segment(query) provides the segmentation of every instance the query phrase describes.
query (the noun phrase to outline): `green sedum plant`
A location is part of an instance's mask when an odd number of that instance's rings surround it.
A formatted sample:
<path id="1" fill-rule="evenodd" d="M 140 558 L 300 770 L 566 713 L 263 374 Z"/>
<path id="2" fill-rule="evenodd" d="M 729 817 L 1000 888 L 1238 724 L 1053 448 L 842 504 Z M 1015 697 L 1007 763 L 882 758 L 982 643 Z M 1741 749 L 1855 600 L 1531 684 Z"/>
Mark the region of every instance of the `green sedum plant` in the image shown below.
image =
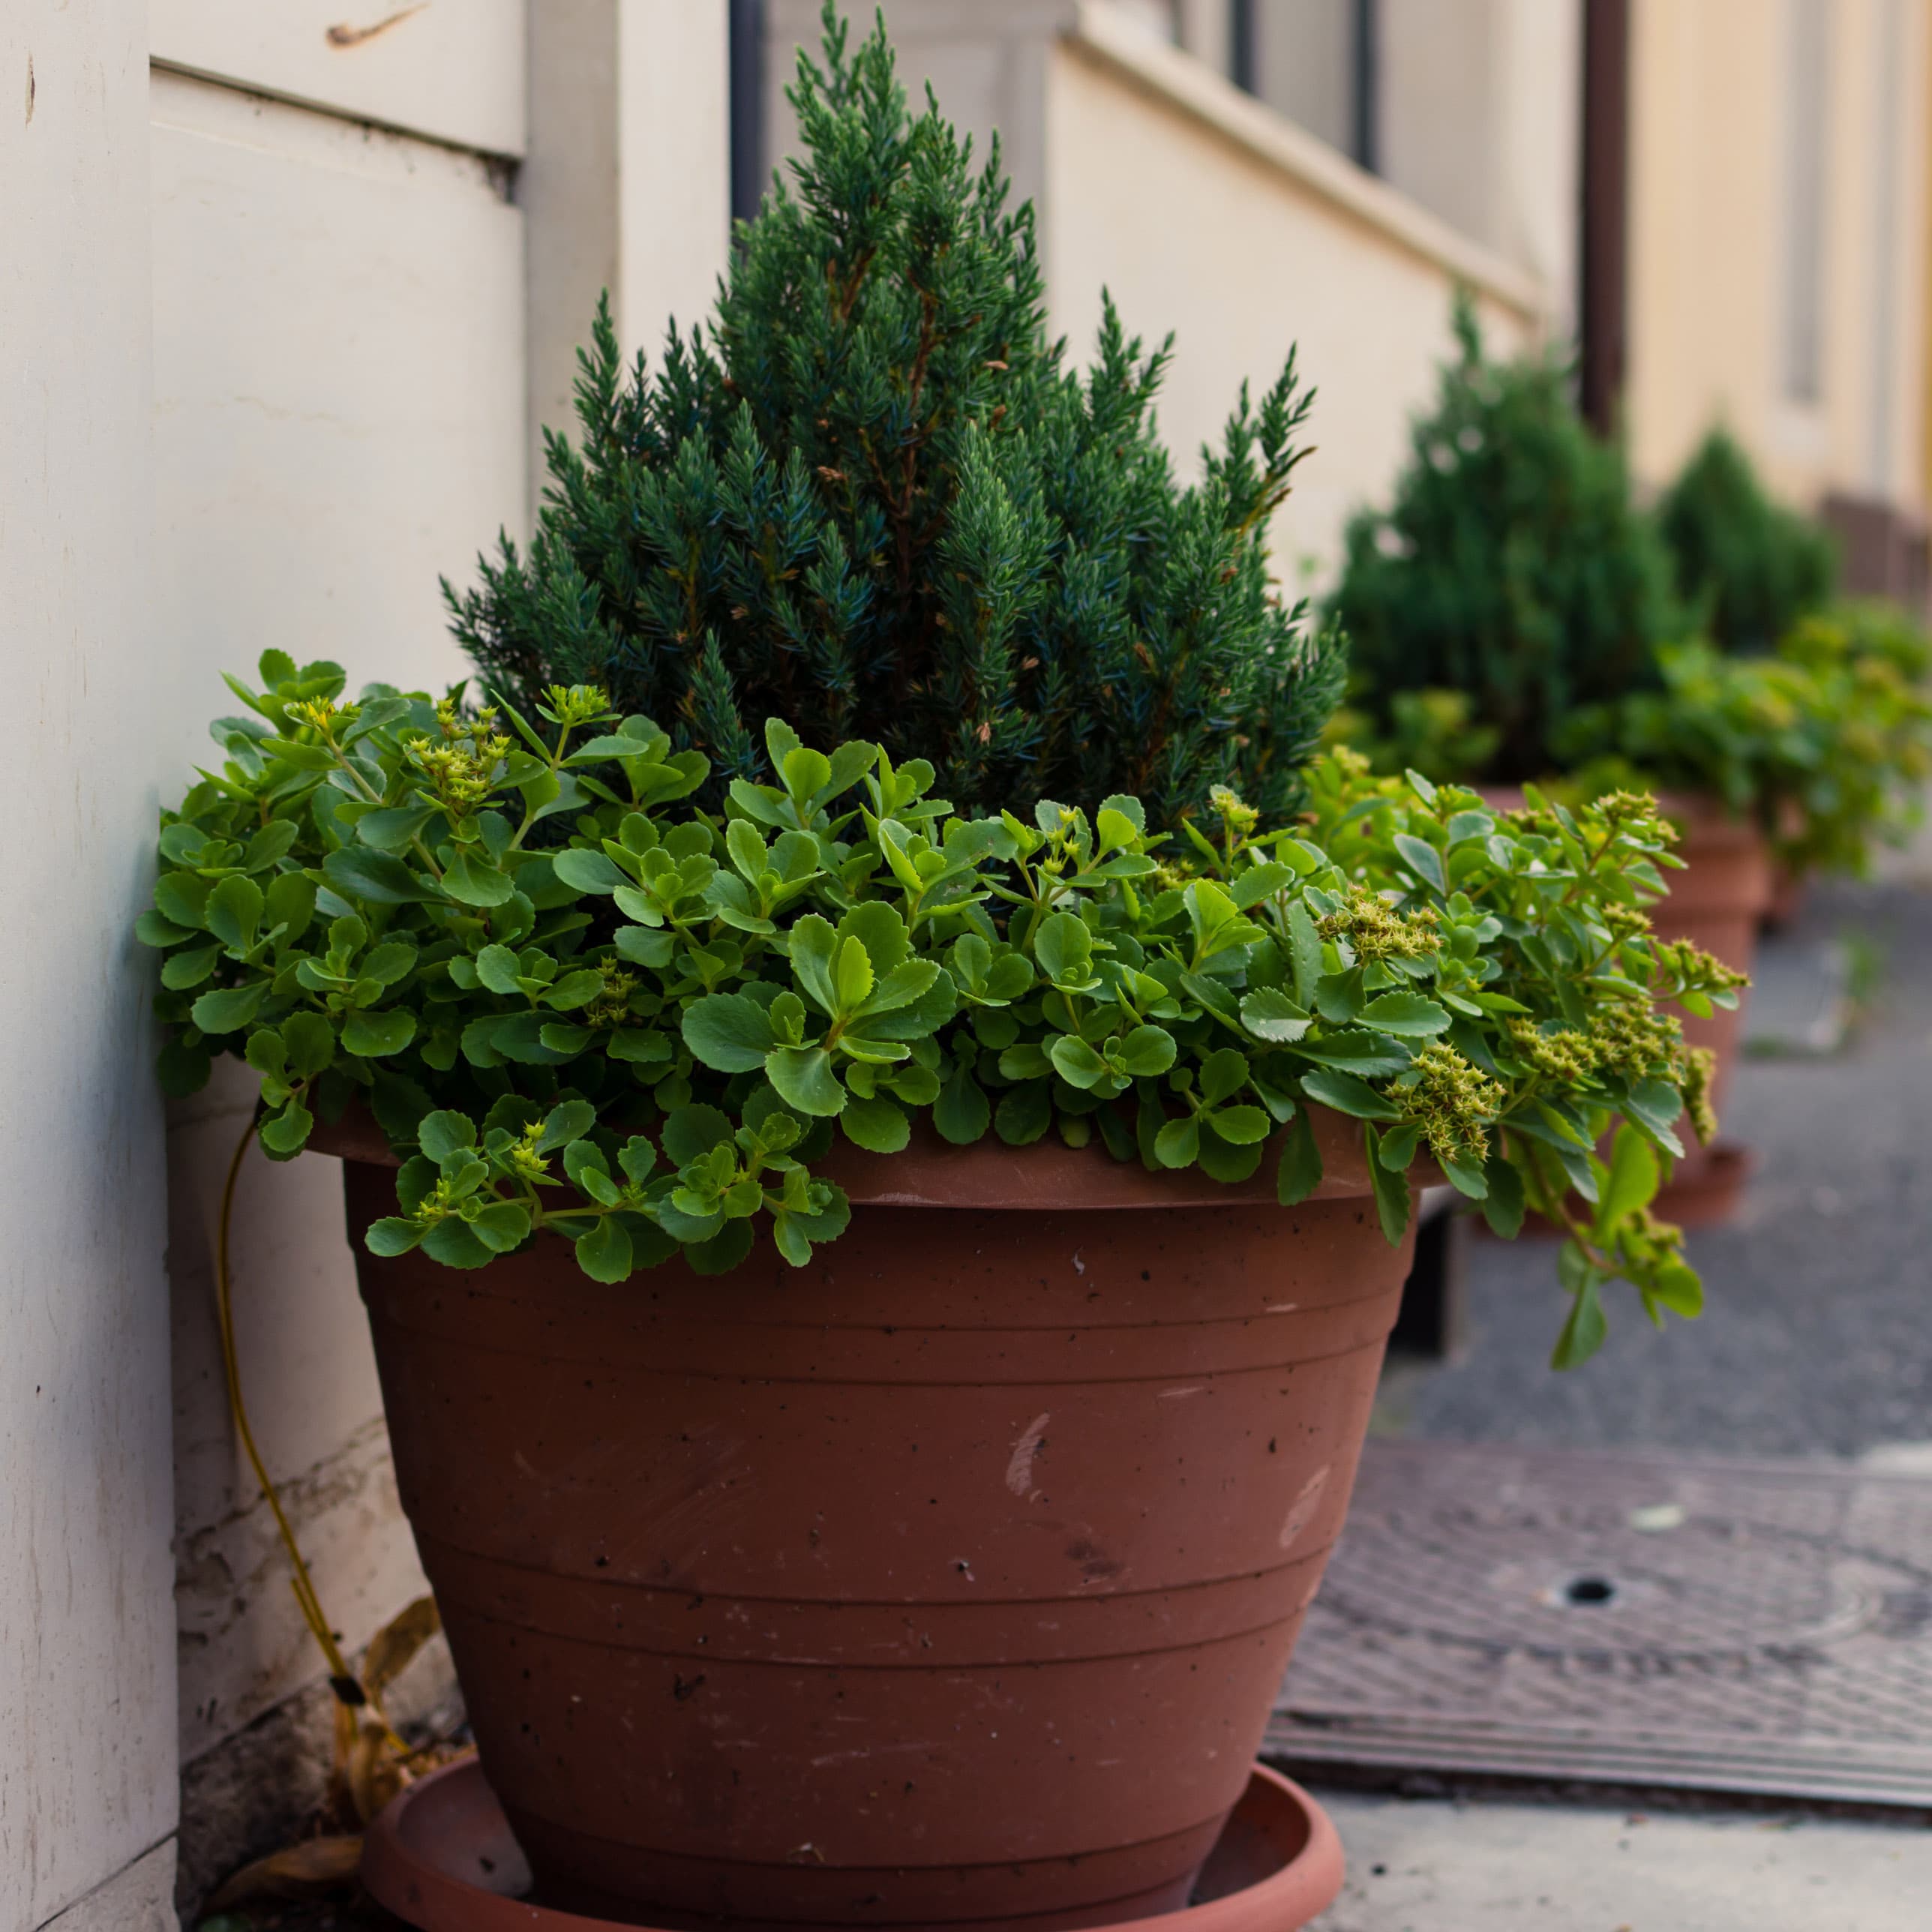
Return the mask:
<path id="1" fill-rule="evenodd" d="M 709 809 L 705 758 L 588 686 L 553 688 L 530 716 L 373 686 L 346 703 L 340 670 L 270 652 L 214 732 L 223 756 L 163 820 L 160 874 L 138 936 L 160 950 L 164 1083 L 191 1090 L 218 1053 L 239 1054 L 262 1076 L 261 1144 L 273 1158 L 292 1157 L 322 1118 L 365 1104 L 401 1155 L 396 1214 L 371 1228 L 370 1246 L 466 1268 L 556 1235 L 603 1282 L 679 1256 L 701 1274 L 733 1268 L 764 1237 L 796 1265 L 847 1225 L 846 1198 L 822 1168 L 836 1141 L 890 1155 L 928 1130 L 947 1142 L 1096 1143 L 1114 1159 L 1240 1182 L 1269 1164 L 1284 1204 L 1306 1198 L 1321 1180 L 1314 1108 L 1359 1121 L 1384 1232 L 1402 1238 L 1414 1162 L 1428 1159 L 1505 1234 L 1534 1210 L 1564 1228 L 1559 1268 L 1571 1300 L 1556 1359 L 1580 1361 L 1602 1340 L 1604 1287 L 1624 1277 L 1654 1318 L 1697 1312 L 1697 1279 L 1649 1208 L 1685 1110 L 1708 1132 L 1707 1068 L 1658 1003 L 1730 1003 L 1736 978 L 1693 949 L 1651 938 L 1642 906 L 1660 892 L 1672 833 L 1644 798 L 1495 812 L 1470 791 L 1370 776 L 1346 753 L 1314 766 L 1306 820 L 1271 830 L 1232 791 L 1214 794 L 1210 824 L 1162 835 L 1131 795 L 974 818 L 936 794 L 934 766 L 856 740 L 822 752 L 774 719 L 763 734 L 772 782 L 735 777 Z"/>
<path id="2" fill-rule="evenodd" d="M 656 718 L 674 746 L 710 761 L 698 797 L 716 809 L 734 781 L 775 782 L 760 721 L 778 715 L 812 742 L 876 741 L 893 760 L 930 760 L 940 790 L 970 810 L 1133 791 L 1160 826 L 1205 810 L 1214 786 L 1232 784 L 1272 815 L 1298 806 L 1301 771 L 1341 693 L 1342 646 L 1280 601 L 1268 574 L 1266 530 L 1290 488 L 1310 402 L 1292 362 L 1257 404 L 1244 390 L 1198 485 L 1178 483 L 1152 418 L 1168 350 L 1144 354 L 1108 304 L 1091 368 L 1078 373 L 1046 331 L 1032 209 L 1010 209 L 997 150 L 981 167 L 933 104 L 910 113 L 882 26 L 856 46 L 828 4 L 822 65 L 801 55 L 793 100 L 803 152 L 740 242 L 710 325 L 673 338 L 657 367 L 625 362 L 604 308 L 578 386 L 578 442 L 549 437 L 547 500 L 526 550 L 504 538 L 472 589 L 447 591 L 457 635 L 488 686 L 527 712 L 552 684 L 596 684 L 621 712 Z"/>
<path id="3" fill-rule="evenodd" d="M 1932 770 L 1932 703 L 1924 687 L 1846 626 L 1821 616 L 1804 620 L 1768 656 L 1733 658 L 1700 640 L 1658 648 L 1664 689 L 1574 715 L 1558 737 L 1556 750 L 1573 768 L 1574 784 L 1584 789 L 1636 784 L 1714 795 L 1739 815 L 1755 818 L 1785 867 L 1799 875 L 1820 869 L 1864 874 L 1878 842 L 1902 842 L 1919 820 L 1918 794 Z"/>

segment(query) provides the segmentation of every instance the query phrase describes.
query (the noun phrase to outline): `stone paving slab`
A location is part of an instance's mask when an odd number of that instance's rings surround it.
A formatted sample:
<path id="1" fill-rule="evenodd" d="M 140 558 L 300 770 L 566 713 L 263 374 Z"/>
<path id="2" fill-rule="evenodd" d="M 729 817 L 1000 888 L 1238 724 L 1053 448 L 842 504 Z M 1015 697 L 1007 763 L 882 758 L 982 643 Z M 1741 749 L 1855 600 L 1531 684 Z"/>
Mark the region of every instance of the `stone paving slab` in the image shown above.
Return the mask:
<path id="1" fill-rule="evenodd" d="M 1420 1800 L 1318 1790 L 1347 1846 L 1350 1874 L 1341 1900 L 1307 1932 L 1924 1932 L 1932 1922 L 1932 1832 L 1910 1827 L 1763 1814 L 1633 1814 L 1624 1809 L 1502 1801 Z"/>

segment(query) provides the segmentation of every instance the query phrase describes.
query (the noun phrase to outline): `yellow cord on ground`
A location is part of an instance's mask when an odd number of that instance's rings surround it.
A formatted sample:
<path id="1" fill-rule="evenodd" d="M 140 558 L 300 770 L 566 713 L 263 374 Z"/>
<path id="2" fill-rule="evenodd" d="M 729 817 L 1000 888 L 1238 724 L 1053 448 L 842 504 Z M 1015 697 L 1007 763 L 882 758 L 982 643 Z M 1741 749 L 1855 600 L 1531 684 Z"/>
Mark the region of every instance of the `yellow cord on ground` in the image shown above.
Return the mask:
<path id="1" fill-rule="evenodd" d="M 274 1520 L 292 1568 L 291 1584 L 302 1615 L 327 1664 L 337 1696 L 345 1704 L 367 1705 L 382 1722 L 384 1731 L 398 1750 L 407 1750 L 349 1666 L 326 1616 L 304 1559 L 255 1441 L 244 1400 L 234 1336 L 230 1261 L 230 1230 L 233 1204 L 243 1160 L 256 1132 L 256 1117 L 251 1114 L 229 1165 L 221 1198 L 216 1243 L 215 1276 L 219 1328 L 229 1402 L 237 1435 Z"/>

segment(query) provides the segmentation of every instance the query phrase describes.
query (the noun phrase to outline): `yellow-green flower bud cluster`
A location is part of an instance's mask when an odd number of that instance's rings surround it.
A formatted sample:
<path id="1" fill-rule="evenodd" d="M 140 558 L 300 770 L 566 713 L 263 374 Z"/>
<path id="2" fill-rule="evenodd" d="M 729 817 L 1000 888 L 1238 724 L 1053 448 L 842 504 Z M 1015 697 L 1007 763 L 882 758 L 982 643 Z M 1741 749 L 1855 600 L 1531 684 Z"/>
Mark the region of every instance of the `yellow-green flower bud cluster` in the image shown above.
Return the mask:
<path id="1" fill-rule="evenodd" d="M 1593 1042 L 1585 1031 L 1563 1027 L 1546 1030 L 1526 1018 L 1510 1018 L 1507 1028 L 1517 1057 L 1534 1072 L 1568 1085 L 1586 1081 L 1594 1072 L 1598 1060 Z"/>
<path id="2" fill-rule="evenodd" d="M 607 961 L 600 966 L 604 978 L 604 991 L 581 1012 L 582 1023 L 593 1028 L 614 1028 L 624 1024 L 629 1016 L 630 1002 L 638 984 L 636 974 Z"/>
<path id="3" fill-rule="evenodd" d="M 1732 991 L 1749 985 L 1749 975 L 1735 970 L 1690 940 L 1658 940 L 1652 942 L 1660 983 L 1672 979 L 1706 992 Z"/>
<path id="4" fill-rule="evenodd" d="M 1254 832 L 1260 822 L 1258 809 L 1245 803 L 1229 787 L 1217 784 L 1210 788 L 1209 802 L 1228 830 L 1239 837 Z"/>
<path id="5" fill-rule="evenodd" d="M 1351 885 L 1342 906 L 1317 921 L 1317 930 L 1323 939 L 1347 940 L 1358 963 L 1366 964 L 1394 958 L 1420 958 L 1438 952 L 1442 944 L 1436 909 L 1425 906 L 1409 912 L 1398 912 L 1380 895 L 1361 885 Z"/>
<path id="6" fill-rule="evenodd" d="M 438 802 L 456 816 L 468 817 L 480 808 L 491 796 L 500 770 L 512 747 L 509 737 L 492 730 L 498 714 L 494 707 L 484 706 L 470 721 L 461 718 L 452 698 L 439 700 L 434 710 L 443 742 L 439 744 L 422 735 L 409 740 L 406 748 Z"/>
<path id="7" fill-rule="evenodd" d="M 549 1164 L 537 1148 L 544 1128 L 542 1120 L 529 1124 L 519 1139 L 507 1150 L 505 1156 L 510 1167 L 520 1178 L 535 1183 L 548 1178 Z"/>
<path id="8" fill-rule="evenodd" d="M 1483 1073 L 1452 1046 L 1438 1040 L 1427 1046 L 1414 1058 L 1396 1094 L 1406 1120 L 1418 1124 L 1432 1152 L 1438 1157 L 1471 1165 L 1480 1165 L 1487 1153 L 1486 1126 L 1494 1119 L 1506 1096 L 1503 1085 Z"/>
<path id="9" fill-rule="evenodd" d="M 1686 1047 L 1683 1052 L 1682 1067 L 1678 1082 L 1696 1137 L 1701 1144 L 1708 1144 L 1717 1136 L 1719 1126 L 1712 1092 L 1716 1067 L 1715 1050 L 1706 1047 Z"/>

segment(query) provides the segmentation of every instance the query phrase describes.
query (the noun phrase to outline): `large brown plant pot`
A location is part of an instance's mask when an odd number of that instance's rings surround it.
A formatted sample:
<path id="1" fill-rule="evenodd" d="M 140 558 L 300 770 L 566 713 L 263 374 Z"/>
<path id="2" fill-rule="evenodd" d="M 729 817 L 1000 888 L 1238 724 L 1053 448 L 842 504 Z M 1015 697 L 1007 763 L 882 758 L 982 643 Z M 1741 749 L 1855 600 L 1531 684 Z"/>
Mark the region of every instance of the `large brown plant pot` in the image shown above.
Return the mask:
<path id="1" fill-rule="evenodd" d="M 1244 1186 L 1117 1165 L 1098 1149 L 922 1144 L 885 1159 L 844 1148 L 826 1163 L 854 1202 L 850 1230 L 796 1271 L 763 1246 L 735 1272 L 704 1279 L 677 1260 L 614 1288 L 590 1282 L 553 1238 L 472 1274 L 367 1253 L 362 1231 L 394 1205 L 387 1150 L 338 1129 L 317 1144 L 344 1155 L 348 1220 L 376 1348 L 400 1489 L 442 1611 L 488 1774 L 550 1902 L 613 1915 L 787 1924 L 1081 1926 L 1178 1909 L 1246 1784 L 1273 1696 L 1343 1516 L 1410 1247 L 1390 1248 L 1376 1223 L 1355 1124 L 1320 1118 L 1327 1177 L 1316 1198 L 1292 1210 L 1274 1202 L 1272 1160 Z"/>

